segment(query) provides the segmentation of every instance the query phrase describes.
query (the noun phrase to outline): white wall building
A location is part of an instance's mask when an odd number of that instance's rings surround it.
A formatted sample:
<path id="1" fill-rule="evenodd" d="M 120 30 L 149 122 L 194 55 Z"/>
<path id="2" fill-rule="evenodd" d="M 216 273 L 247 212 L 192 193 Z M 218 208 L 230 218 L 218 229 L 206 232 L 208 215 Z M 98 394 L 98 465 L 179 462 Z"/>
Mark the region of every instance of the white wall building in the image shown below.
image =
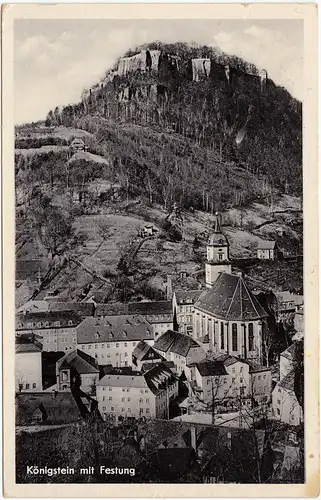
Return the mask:
<path id="1" fill-rule="evenodd" d="M 173 313 L 176 317 L 179 332 L 188 335 L 193 336 L 193 325 L 194 305 L 197 300 L 200 296 L 203 290 L 175 290 L 173 296 Z"/>
<path id="2" fill-rule="evenodd" d="M 108 416 L 119 417 L 125 417 L 168 418 L 169 404 L 178 396 L 178 379 L 168 367 L 161 363 L 156 365 L 148 371 L 143 374 L 109 374 L 104 376 L 97 384 L 97 398 L 99 410 L 104 419 Z"/>
<path id="3" fill-rule="evenodd" d="M 143 340 L 150 345 L 154 345 L 154 338 L 151 326 L 142 316 L 124 315 L 119 316 L 97 317 L 94 318 L 90 317 L 86 318 L 77 328 L 77 348 L 91 356 L 97 361 L 98 365 L 106 365 L 110 364 L 115 367 L 127 367 L 132 366 L 132 353 L 138 343 Z"/>
<path id="4" fill-rule="evenodd" d="M 42 391 L 42 347 L 40 343 L 34 340 L 25 338 L 17 339 L 15 351 L 15 385 L 16 391 L 26 391 L 37 392 Z"/>

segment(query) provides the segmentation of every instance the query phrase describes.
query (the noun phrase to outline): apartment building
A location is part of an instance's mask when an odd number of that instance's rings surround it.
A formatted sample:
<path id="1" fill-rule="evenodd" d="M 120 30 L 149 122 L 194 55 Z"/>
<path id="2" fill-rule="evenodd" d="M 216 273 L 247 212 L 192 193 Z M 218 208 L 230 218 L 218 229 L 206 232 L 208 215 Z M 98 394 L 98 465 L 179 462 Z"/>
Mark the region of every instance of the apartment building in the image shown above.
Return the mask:
<path id="1" fill-rule="evenodd" d="M 193 323 L 194 305 L 202 293 L 202 290 L 175 290 L 173 296 L 173 313 L 176 315 L 176 319 L 178 324 L 178 331 L 187 335 L 193 335 Z"/>

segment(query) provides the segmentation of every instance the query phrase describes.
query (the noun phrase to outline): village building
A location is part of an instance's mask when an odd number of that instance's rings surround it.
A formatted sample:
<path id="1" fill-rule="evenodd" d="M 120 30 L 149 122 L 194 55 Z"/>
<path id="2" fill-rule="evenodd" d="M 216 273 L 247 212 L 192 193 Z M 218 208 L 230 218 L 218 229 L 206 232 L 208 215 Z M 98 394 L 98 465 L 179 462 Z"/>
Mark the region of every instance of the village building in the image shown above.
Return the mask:
<path id="1" fill-rule="evenodd" d="M 193 323 L 194 305 L 195 303 L 202 293 L 202 290 L 175 290 L 173 294 L 173 314 L 176 318 L 178 326 L 178 331 L 187 335 L 193 335 Z"/>
<path id="2" fill-rule="evenodd" d="M 280 380 L 281 380 L 294 370 L 296 363 L 297 344 L 298 343 L 294 342 L 284 351 L 280 354 Z"/>
<path id="3" fill-rule="evenodd" d="M 28 333 L 34 333 L 41 342 L 43 347 L 43 351 L 56 351 L 68 352 L 76 348 L 77 340 L 76 327 L 80 324 L 82 320 L 78 314 L 73 311 L 45 311 L 41 312 L 24 312 L 17 315 L 16 322 L 16 336 Z"/>
<path id="4" fill-rule="evenodd" d="M 99 370 L 98 365 L 94 358 L 77 349 L 60 358 L 56 364 L 57 390 L 61 392 L 70 391 L 74 386 L 78 387 L 83 391 L 92 395 L 96 395 L 96 386 L 99 379 Z"/>
<path id="5" fill-rule="evenodd" d="M 261 364 L 263 359 L 262 346 L 262 338 L 267 328 L 266 318 L 267 314 L 250 290 L 242 274 L 234 275 L 222 273 L 218 278 L 212 288 L 203 292 L 194 305 L 194 311 L 193 337 L 197 340 L 205 335 L 209 335 L 212 353 L 222 352 Z"/>
<path id="6" fill-rule="evenodd" d="M 15 353 L 15 387 L 16 391 L 29 391 L 34 392 L 42 390 L 42 345 L 32 335 L 30 336 L 25 335 L 20 337 L 16 338 Z"/>
<path id="7" fill-rule="evenodd" d="M 295 385 L 295 370 L 292 370 L 277 383 L 272 393 L 272 407 L 274 418 L 282 422 L 292 426 L 299 426 L 303 421 L 303 411 Z"/>
<path id="8" fill-rule="evenodd" d="M 257 258 L 263 260 L 273 260 L 277 258 L 277 251 L 276 242 L 274 241 L 261 241 L 258 243 L 257 254 Z"/>
<path id="9" fill-rule="evenodd" d="M 253 404 L 261 406 L 271 403 L 272 393 L 272 375 L 271 368 L 263 366 L 258 366 L 252 365 L 250 369 L 250 379 L 251 395 Z"/>
<path id="10" fill-rule="evenodd" d="M 136 346 L 132 354 L 132 362 L 133 368 L 139 371 L 143 370 L 146 365 L 150 366 L 152 364 L 159 363 L 165 361 L 163 357 L 153 349 L 150 345 L 143 341 L 140 341 Z"/>
<path id="11" fill-rule="evenodd" d="M 205 280 L 207 288 L 211 288 L 221 273 L 231 273 L 231 265 L 229 257 L 229 244 L 228 240 L 221 230 L 220 221 L 220 217 L 218 213 L 215 213 L 215 220 L 214 231 L 210 237 L 207 246 L 207 258 L 205 266 Z"/>
<path id="12" fill-rule="evenodd" d="M 165 365 L 160 363 L 144 373 L 112 374 L 105 375 L 97 384 L 97 398 L 99 411 L 105 420 L 108 417 L 137 418 L 141 417 L 150 418 L 168 418 L 169 414 L 169 404 L 178 396 L 178 379 L 170 369 Z"/>
<path id="13" fill-rule="evenodd" d="M 169 300 L 165 300 L 161 301 L 152 301 L 130 302 L 121 304 L 117 303 L 97 304 L 95 316 L 102 317 L 121 315 L 139 315 L 145 318 L 146 321 L 151 325 L 154 337 L 155 338 L 170 329 L 173 329 L 173 319 L 172 302 Z"/>
<path id="14" fill-rule="evenodd" d="M 82 318 L 89 316 L 94 316 L 95 308 L 95 304 L 88 302 L 73 302 L 58 300 L 30 300 L 21 306 L 17 309 L 17 313 L 45 312 L 68 311 L 73 311 L 77 314 Z"/>
<path id="15" fill-rule="evenodd" d="M 205 352 L 198 342 L 197 342 L 189 336 L 169 330 L 157 339 L 153 347 L 158 352 L 168 361 L 174 362 L 178 374 L 181 375 L 186 369 L 187 365 L 205 358 Z"/>
<path id="16" fill-rule="evenodd" d="M 281 292 L 275 292 L 274 294 L 276 298 L 277 318 L 278 321 L 288 321 L 294 318 L 294 314 L 301 309 L 304 303 L 304 299 L 303 295 L 294 294 L 288 291 L 283 291 Z"/>
<path id="17" fill-rule="evenodd" d="M 120 316 L 97 317 L 93 318 L 89 317 L 84 320 L 77 328 L 77 348 L 91 356 L 97 361 L 98 365 L 106 365 L 110 364 L 115 367 L 127 367 L 132 366 L 132 355 L 135 348 L 138 343 L 142 340 L 152 346 L 154 342 L 154 337 L 152 327 L 145 318 L 139 315 L 118 315 Z"/>
<path id="18" fill-rule="evenodd" d="M 76 138 L 78 137 L 74 138 L 70 145 L 70 148 L 73 153 L 74 153 L 87 150 L 87 148 L 84 142 L 81 138 Z"/>

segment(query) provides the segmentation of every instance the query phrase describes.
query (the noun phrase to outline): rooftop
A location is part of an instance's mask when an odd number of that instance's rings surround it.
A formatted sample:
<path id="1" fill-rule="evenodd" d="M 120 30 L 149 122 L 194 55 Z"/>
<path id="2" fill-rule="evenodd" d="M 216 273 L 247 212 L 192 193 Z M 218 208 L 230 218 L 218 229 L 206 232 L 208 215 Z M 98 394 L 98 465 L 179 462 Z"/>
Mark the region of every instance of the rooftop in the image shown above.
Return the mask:
<path id="1" fill-rule="evenodd" d="M 275 247 L 276 243 L 275 241 L 271 241 L 265 240 L 267 241 L 260 241 L 258 244 L 258 249 L 265 250 L 273 250 Z"/>
<path id="2" fill-rule="evenodd" d="M 191 348 L 200 346 L 196 341 L 189 336 L 185 335 L 181 333 L 168 330 L 157 339 L 154 344 L 154 348 L 162 352 L 172 352 L 178 354 L 182 356 L 186 356 Z"/>
<path id="3" fill-rule="evenodd" d="M 199 372 L 201 376 L 214 376 L 227 375 L 227 373 L 225 367 L 223 363 L 219 361 L 215 361 L 207 360 L 197 363 L 195 365 Z"/>
<path id="4" fill-rule="evenodd" d="M 15 350 L 16 353 L 29 353 L 42 352 L 42 344 L 36 340 L 31 338 L 22 337 L 22 338 L 17 337 L 16 339 Z"/>
<path id="5" fill-rule="evenodd" d="M 142 361 L 146 360 L 147 361 L 150 359 L 156 359 L 154 358 L 161 360 L 163 359 L 161 355 L 156 352 L 150 345 L 143 341 L 140 341 L 136 346 L 134 350 L 133 351 L 132 356 L 136 358 L 137 360 Z"/>
<path id="6" fill-rule="evenodd" d="M 101 316 L 135 314 L 139 314 L 144 316 L 148 316 L 164 314 L 172 315 L 172 305 L 171 301 L 143 301 L 139 302 L 117 303 L 97 304 L 95 316 Z"/>
<path id="7" fill-rule="evenodd" d="M 57 301 L 47 300 L 31 300 L 19 308 L 17 312 L 42 312 L 69 311 L 73 311 L 82 316 L 94 316 L 94 303 L 76 302 L 66 302 L 58 300 Z"/>
<path id="8" fill-rule="evenodd" d="M 196 301 L 200 296 L 202 292 L 202 290 L 175 290 L 174 292 L 176 299 L 178 305 L 187 304 L 194 304 Z"/>
<path id="9" fill-rule="evenodd" d="M 233 275 L 222 272 L 217 279 L 212 288 L 203 292 L 195 304 L 195 308 L 208 313 L 220 319 L 247 321 L 258 320 L 267 317 L 267 314 L 253 294 L 246 283 L 242 275 Z"/>
<path id="10" fill-rule="evenodd" d="M 74 368 L 78 374 L 82 374 L 99 373 L 98 366 L 94 358 L 88 355 L 77 349 L 67 354 L 60 359 L 57 363 L 59 369 L 62 369 L 70 367 Z"/>
<path id="11" fill-rule="evenodd" d="M 81 318 L 76 312 L 72 311 L 67 311 L 50 311 L 28 312 L 18 314 L 16 320 L 18 330 L 21 329 L 52 328 L 53 324 L 59 321 L 61 323 L 58 325 L 53 325 L 56 327 L 62 327 L 75 326 L 81 324 Z"/>
<path id="12" fill-rule="evenodd" d="M 87 317 L 77 328 L 77 340 L 79 344 L 92 343 L 122 341 L 131 341 L 152 339 L 153 337 L 151 326 L 142 316 L 138 315 L 118 315 L 120 316 L 96 317 Z"/>

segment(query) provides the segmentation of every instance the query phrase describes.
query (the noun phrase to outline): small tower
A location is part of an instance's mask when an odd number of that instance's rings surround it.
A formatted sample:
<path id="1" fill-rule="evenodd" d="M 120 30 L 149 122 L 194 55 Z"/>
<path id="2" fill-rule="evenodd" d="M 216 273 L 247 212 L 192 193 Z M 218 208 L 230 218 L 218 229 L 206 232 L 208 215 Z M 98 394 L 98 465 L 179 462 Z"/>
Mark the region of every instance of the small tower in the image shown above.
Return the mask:
<path id="1" fill-rule="evenodd" d="M 231 265 L 229 259 L 229 243 L 226 237 L 221 231 L 219 214 L 216 211 L 214 230 L 209 239 L 207 246 L 207 260 L 205 266 L 205 276 L 206 286 L 210 288 L 214 284 L 220 273 L 224 272 L 227 273 L 231 273 Z"/>

